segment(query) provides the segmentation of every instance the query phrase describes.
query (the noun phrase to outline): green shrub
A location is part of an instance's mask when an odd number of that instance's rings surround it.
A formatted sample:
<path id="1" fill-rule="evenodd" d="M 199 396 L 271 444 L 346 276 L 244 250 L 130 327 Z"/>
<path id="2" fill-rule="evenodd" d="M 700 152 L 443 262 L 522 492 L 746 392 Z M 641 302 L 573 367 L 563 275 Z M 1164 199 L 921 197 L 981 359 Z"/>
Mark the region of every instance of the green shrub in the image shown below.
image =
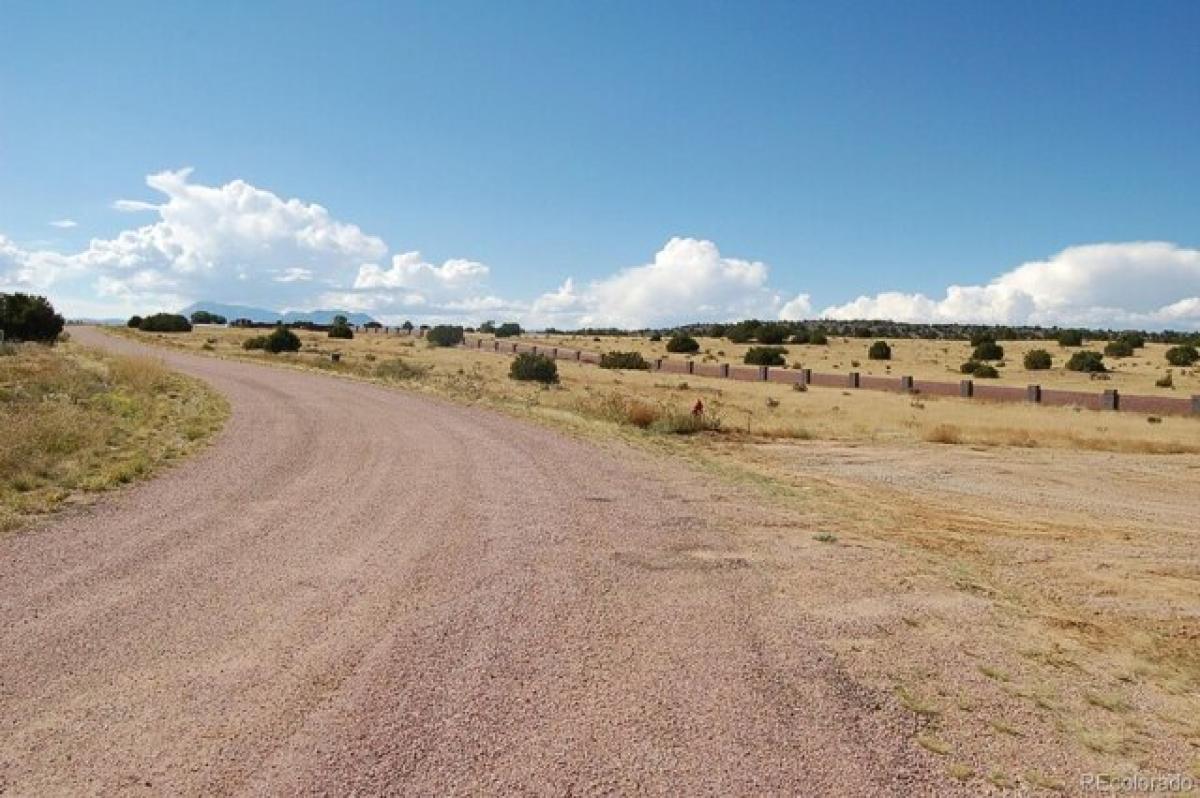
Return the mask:
<path id="1" fill-rule="evenodd" d="M 1045 349 L 1035 349 L 1028 352 L 1024 357 L 1024 367 L 1028 370 L 1044 370 L 1052 367 L 1052 356 Z"/>
<path id="2" fill-rule="evenodd" d="M 791 344 L 802 345 L 810 343 L 810 337 L 809 332 L 805 329 L 801 329 L 792 336 L 789 341 Z"/>
<path id="3" fill-rule="evenodd" d="M 178 314 L 158 313 L 144 318 L 139 326 L 140 330 L 148 332 L 166 332 L 170 333 L 181 332 L 188 332 L 192 331 L 192 325 L 186 317 Z"/>
<path id="4" fill-rule="evenodd" d="M 1060 346 L 1067 347 L 1077 347 L 1083 345 L 1084 339 L 1082 331 L 1076 330 L 1062 330 L 1058 336 L 1058 342 Z"/>
<path id="5" fill-rule="evenodd" d="M 972 373 L 972 376 L 979 378 L 999 378 L 999 371 L 992 365 L 984 363 L 978 363 Z"/>
<path id="6" fill-rule="evenodd" d="M 1156 380 L 1155 385 L 1161 388 L 1173 388 L 1174 386 L 1172 372 L 1168 369 L 1164 376 Z"/>
<path id="7" fill-rule="evenodd" d="M 144 318 L 139 315 L 132 315 L 127 322 L 127 327 L 132 328 L 139 328 Z"/>
<path id="8" fill-rule="evenodd" d="M 433 346 L 446 347 L 455 346 L 462 343 L 464 339 L 464 332 L 463 327 L 450 325 L 438 325 L 431 328 L 426 334 L 427 339 Z"/>
<path id="9" fill-rule="evenodd" d="M 550 384 L 558 382 L 557 366 L 554 360 L 545 355 L 526 353 L 522 353 L 513 358 L 510 367 L 510 378 L 525 381 L 534 381 L 546 384 Z"/>
<path id="10" fill-rule="evenodd" d="M 818 328 L 810 331 L 808 338 L 809 338 L 808 343 L 814 345 L 828 345 L 828 339 L 827 335 L 823 329 Z"/>
<path id="11" fill-rule="evenodd" d="M 981 365 L 979 362 L 973 360 L 969 360 L 960 365 L 960 372 L 964 374 L 973 374 L 977 368 Z"/>
<path id="12" fill-rule="evenodd" d="M 758 329 L 755 338 L 759 343 L 769 345 L 777 345 L 783 343 L 787 338 L 788 332 L 786 328 L 781 325 L 772 323 L 761 325 Z"/>
<path id="13" fill-rule="evenodd" d="M 301 342 L 298 336 L 288 328 L 281 325 L 275 328 L 269 335 L 265 335 L 263 349 L 271 353 L 290 352 L 297 352 L 301 347 Z"/>
<path id="14" fill-rule="evenodd" d="M 663 336 L 659 333 L 655 333 L 650 336 L 649 340 L 652 342 L 661 342 Z"/>
<path id="15" fill-rule="evenodd" d="M 328 337 L 339 339 L 353 339 L 354 335 L 353 331 L 349 324 L 346 316 L 340 314 L 335 316 L 328 332 Z"/>
<path id="16" fill-rule="evenodd" d="M 241 347 L 245 350 L 262 350 L 266 349 L 267 340 L 267 336 L 256 336 L 244 340 Z"/>
<path id="17" fill-rule="evenodd" d="M 0 331 L 4 340 L 44 342 L 54 343 L 64 328 L 64 320 L 45 297 L 20 293 L 0 293 Z"/>
<path id="18" fill-rule="evenodd" d="M 495 336 L 499 338 L 512 337 L 521 335 L 523 331 L 519 324 L 514 322 L 505 322 L 495 328 Z"/>
<path id="19" fill-rule="evenodd" d="M 489 320 L 482 323 L 479 327 L 479 332 L 482 334 L 494 334 L 496 329 L 494 321 Z"/>
<path id="20" fill-rule="evenodd" d="M 1092 373 L 1099 373 L 1106 372 L 1107 368 L 1103 362 L 1103 356 L 1098 352 L 1090 350 L 1083 350 L 1073 354 L 1066 364 L 1066 368 L 1072 371 Z"/>
<path id="21" fill-rule="evenodd" d="M 786 365 L 785 355 L 787 354 L 787 349 L 779 346 L 755 346 L 749 348 L 744 357 L 744 363 L 752 365 L 767 366 L 782 366 Z"/>
<path id="22" fill-rule="evenodd" d="M 880 340 L 875 342 L 868 348 L 868 358 L 871 360 L 890 360 L 892 354 L 890 346 L 884 341 Z"/>
<path id="23" fill-rule="evenodd" d="M 1131 349 L 1140 349 L 1145 347 L 1145 338 L 1143 334 L 1137 332 L 1129 331 L 1123 333 L 1118 336 L 1118 340 L 1123 341 L 1128 344 Z"/>
<path id="24" fill-rule="evenodd" d="M 1200 360 L 1200 351 L 1195 346 L 1189 345 L 1180 345 L 1168 349 L 1165 355 L 1168 363 L 1175 366 L 1186 367 L 1190 366 Z"/>
<path id="25" fill-rule="evenodd" d="M 992 361 L 1004 359 L 1004 350 L 1002 346 L 993 341 L 985 341 L 974 347 L 972 359 L 978 361 Z"/>
<path id="26" fill-rule="evenodd" d="M 646 370 L 651 366 L 640 353 L 635 351 L 627 352 L 611 351 L 601 355 L 599 367 L 609 369 L 631 369 Z"/>
<path id="27" fill-rule="evenodd" d="M 1123 339 L 1118 339 L 1108 343 L 1105 347 L 1104 351 L 1104 355 L 1109 357 L 1120 358 L 1132 356 L 1134 353 L 1134 349 L 1130 343 Z"/>
<path id="28" fill-rule="evenodd" d="M 204 310 L 199 310 L 192 313 L 190 319 L 192 324 L 220 324 L 222 325 L 227 323 L 227 319 L 223 316 Z"/>
<path id="29" fill-rule="evenodd" d="M 666 345 L 666 351 L 674 353 L 693 353 L 699 351 L 700 347 L 698 342 L 693 338 L 685 334 L 677 333 L 670 338 Z"/>

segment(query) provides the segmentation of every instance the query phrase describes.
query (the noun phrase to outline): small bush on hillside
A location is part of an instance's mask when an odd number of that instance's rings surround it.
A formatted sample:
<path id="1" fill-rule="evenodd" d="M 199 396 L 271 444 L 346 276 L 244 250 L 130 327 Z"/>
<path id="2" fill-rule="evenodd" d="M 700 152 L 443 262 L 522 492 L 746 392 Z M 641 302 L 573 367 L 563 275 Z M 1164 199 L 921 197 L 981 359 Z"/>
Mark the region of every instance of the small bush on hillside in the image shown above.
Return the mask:
<path id="1" fill-rule="evenodd" d="M 339 339 L 353 339 L 354 335 L 353 331 L 349 324 L 346 316 L 340 314 L 335 316 L 328 332 L 328 337 Z"/>
<path id="2" fill-rule="evenodd" d="M 1028 370 L 1044 370 L 1052 367 L 1052 356 L 1045 349 L 1035 349 L 1028 352 L 1024 357 L 1024 367 Z"/>
<path id="3" fill-rule="evenodd" d="M 1083 345 L 1084 339 L 1082 331 L 1076 330 L 1062 330 L 1058 336 L 1058 342 L 1060 346 L 1067 347 L 1077 347 Z"/>
<path id="4" fill-rule="evenodd" d="M 744 363 L 752 365 L 769 366 L 786 366 L 785 356 L 788 349 L 778 346 L 755 346 L 749 348 L 744 357 Z"/>
<path id="5" fill-rule="evenodd" d="M 431 328 L 426 334 L 427 339 L 433 346 L 446 347 L 455 346 L 462 343 L 464 339 L 464 332 L 463 327 L 459 326 L 445 325 L 438 325 Z"/>
<path id="6" fill-rule="evenodd" d="M 1102 373 L 1108 371 L 1103 361 L 1103 356 L 1098 352 L 1090 350 L 1083 350 L 1073 354 L 1066 364 L 1067 369 L 1073 371 L 1089 373 Z"/>
<path id="7" fill-rule="evenodd" d="M 1123 333 L 1118 336 L 1118 340 L 1123 341 L 1128 344 L 1131 349 L 1140 349 L 1145 347 L 1145 338 L 1143 334 L 1131 331 Z"/>
<path id="8" fill-rule="evenodd" d="M 769 345 L 777 345 L 783 343 L 787 338 L 788 330 L 782 326 L 777 324 L 764 324 L 758 328 L 755 338 L 759 343 Z"/>
<path id="9" fill-rule="evenodd" d="M 993 341 L 986 341 L 976 345 L 973 351 L 972 359 L 979 361 L 991 361 L 1002 360 L 1004 357 L 1004 350 L 1002 346 Z"/>
<path id="10" fill-rule="evenodd" d="M 1188 367 L 1200 360 L 1200 351 L 1195 346 L 1189 345 L 1180 345 L 1168 349 L 1165 354 L 1167 362 L 1172 366 Z"/>
<path id="11" fill-rule="evenodd" d="M 186 317 L 178 314 L 158 313 L 144 318 L 139 326 L 140 330 L 148 332 L 164 332 L 168 333 L 187 332 L 192 331 L 192 325 Z"/>
<path id="12" fill-rule="evenodd" d="M 658 333 L 655 333 L 650 336 L 649 340 L 652 342 L 662 342 L 662 335 Z"/>
<path id="13" fill-rule="evenodd" d="M 266 350 L 267 336 L 256 336 L 244 340 L 241 347 L 245 350 Z"/>
<path id="14" fill-rule="evenodd" d="M 199 310 L 192 313 L 190 319 L 193 324 L 226 324 L 227 320 L 224 316 L 204 310 Z"/>
<path id="15" fill-rule="evenodd" d="M 639 352 L 623 352 L 611 351 L 601 355 L 599 367 L 609 369 L 631 369 L 646 370 L 651 366 Z"/>
<path id="16" fill-rule="evenodd" d="M 801 329 L 792 336 L 789 342 L 793 344 L 801 345 L 810 343 L 810 335 L 806 329 Z"/>
<path id="17" fill-rule="evenodd" d="M 139 315 L 132 315 L 127 322 L 127 327 L 132 328 L 139 328 L 144 318 Z"/>
<path id="18" fill-rule="evenodd" d="M 960 365 L 960 372 L 964 374 L 973 374 L 976 369 L 981 365 L 979 362 L 972 360 L 968 360 Z"/>
<path id="19" fill-rule="evenodd" d="M 666 345 L 666 351 L 674 353 L 693 353 L 699 351 L 700 347 L 698 342 L 693 338 L 684 334 L 674 334 L 668 341 Z"/>
<path id="20" fill-rule="evenodd" d="M 271 353 L 290 352 L 297 352 L 301 347 L 301 342 L 298 336 L 288 328 L 278 325 L 269 335 L 265 336 L 263 349 Z"/>
<path id="21" fill-rule="evenodd" d="M 45 297 L 20 293 L 0 293 L 0 331 L 4 339 L 9 340 L 53 343 L 63 330 L 64 320 Z"/>
<path id="22" fill-rule="evenodd" d="M 890 360 L 892 355 L 891 348 L 885 341 L 880 340 L 873 343 L 868 350 L 868 358 L 871 360 Z"/>
<path id="23" fill-rule="evenodd" d="M 1163 377 L 1157 379 L 1155 383 L 1156 387 L 1165 388 L 1174 388 L 1172 371 L 1168 370 Z"/>
<path id="24" fill-rule="evenodd" d="M 526 353 L 516 355 L 510 366 L 510 378 L 525 381 L 534 381 L 546 384 L 550 384 L 558 382 L 557 366 L 554 360 L 545 355 Z"/>
<path id="25" fill-rule="evenodd" d="M 495 328 L 495 336 L 499 338 L 512 337 L 521 335 L 523 331 L 519 324 L 514 322 L 505 322 Z"/>
<path id="26" fill-rule="evenodd" d="M 828 338 L 824 330 L 818 328 L 810 332 L 808 338 L 809 338 L 808 343 L 814 345 L 828 345 Z"/>
<path id="27" fill-rule="evenodd" d="M 1110 342 L 1105 346 L 1104 355 L 1109 357 L 1120 358 L 1128 357 L 1134 355 L 1134 349 L 1128 342 L 1122 339 L 1118 339 Z"/>
<path id="28" fill-rule="evenodd" d="M 987 379 L 999 377 L 999 372 L 994 366 L 984 363 L 978 363 L 971 375 L 976 378 L 982 378 Z"/>

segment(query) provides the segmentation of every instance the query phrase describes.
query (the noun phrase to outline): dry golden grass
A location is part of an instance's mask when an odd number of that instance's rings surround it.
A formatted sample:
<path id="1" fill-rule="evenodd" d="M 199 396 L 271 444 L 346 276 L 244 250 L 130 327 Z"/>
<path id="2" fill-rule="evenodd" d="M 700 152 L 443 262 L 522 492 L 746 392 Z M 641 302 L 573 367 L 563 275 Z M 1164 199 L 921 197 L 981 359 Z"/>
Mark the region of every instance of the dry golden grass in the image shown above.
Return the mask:
<path id="1" fill-rule="evenodd" d="M 129 482 L 146 474 L 160 464 L 180 456 L 195 448 L 223 423 L 227 410 L 225 401 L 201 383 L 169 372 L 153 359 L 114 356 L 67 343 L 52 347 L 30 344 L 11 347 L 0 358 L 0 533 L 10 531 L 74 498 Z"/>
<path id="2" fill-rule="evenodd" d="M 1092 379 L 1091 375 L 1068 371 L 1063 366 L 1072 353 L 1085 349 L 1103 352 L 1107 341 L 1089 341 L 1082 347 L 1060 347 L 1055 341 L 1002 341 L 1006 359 L 997 364 L 1001 377 L 980 383 L 1010 385 L 1039 384 L 1046 388 L 1092 391 L 1115 388 L 1124 393 L 1172 396 L 1200 395 L 1200 368 L 1170 367 L 1165 358 L 1166 344 L 1148 344 L 1129 358 L 1104 358 L 1111 372 L 1106 379 Z M 911 376 L 920 379 L 956 382 L 963 377 L 958 367 L 971 358 L 970 342 L 911 339 L 887 339 L 892 351 L 891 361 L 869 361 L 866 352 L 875 339 L 831 337 L 827 346 L 784 344 L 788 365 L 802 365 L 817 372 L 834 373 L 856 371 L 867 376 Z M 666 352 L 666 341 L 653 342 L 647 337 L 632 336 L 596 337 L 590 336 L 557 335 L 529 337 L 522 339 L 572 349 L 603 352 L 612 350 L 641 352 L 647 359 L 660 358 L 742 364 L 745 351 L 756 344 L 734 344 L 725 339 L 697 338 L 701 350 L 691 357 Z M 1054 359 L 1052 369 L 1029 371 L 1023 367 L 1024 354 L 1034 349 L 1046 349 Z M 1155 383 L 1171 371 L 1173 387 L 1161 387 Z"/>
<path id="3" fill-rule="evenodd" d="M 596 399 L 610 393 L 642 402 L 629 423 L 648 428 L 650 411 L 685 414 L 699 397 L 711 416 L 719 418 L 723 432 L 775 439 L 811 439 L 883 442 L 933 441 L 971 445 L 1061 448 L 1143 453 L 1200 453 L 1200 419 L 1169 416 L 1152 425 L 1142 413 L 1100 413 L 1072 408 L 1000 403 L 817 387 L 799 392 L 784 384 L 745 382 L 657 372 L 610 370 L 559 360 L 562 384 L 552 390 L 515 382 L 507 377 L 509 357 L 481 351 L 430 348 L 423 340 L 401 336 L 361 334 L 351 341 L 335 341 L 320 333 L 299 332 L 304 348 L 294 356 L 242 352 L 240 343 L 256 331 L 209 329 L 188 334 L 148 336 L 144 333 L 124 332 L 181 348 L 219 355 L 328 371 L 361 378 L 401 381 L 428 390 L 556 415 L 575 414 L 611 423 L 616 418 Z M 1046 385 L 1079 387 L 1080 375 L 1040 372 L 1038 379 Z M 893 351 L 903 352 L 908 347 L 967 347 L 962 342 L 897 341 Z M 662 347 L 643 338 L 619 341 L 624 348 Z M 830 352 L 868 345 L 857 338 L 843 345 L 835 339 Z M 555 339 L 559 345 L 592 344 L 590 339 Z M 341 363 L 330 362 L 330 353 L 341 352 Z M 1109 383 L 1090 383 L 1088 389 L 1109 388 Z"/>

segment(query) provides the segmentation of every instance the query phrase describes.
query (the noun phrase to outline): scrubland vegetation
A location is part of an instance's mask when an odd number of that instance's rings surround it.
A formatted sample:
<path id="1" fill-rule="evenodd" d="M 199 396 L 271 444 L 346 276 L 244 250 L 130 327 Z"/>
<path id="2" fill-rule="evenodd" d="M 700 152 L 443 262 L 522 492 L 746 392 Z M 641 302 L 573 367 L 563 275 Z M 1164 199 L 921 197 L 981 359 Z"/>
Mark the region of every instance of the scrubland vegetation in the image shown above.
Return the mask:
<path id="1" fill-rule="evenodd" d="M 0 351 L 0 533 L 9 531 L 68 502 L 136 479 L 200 446 L 221 424 L 227 412 L 224 401 L 200 382 L 170 372 L 153 359 L 115 356 L 67 343 L 54 346 L 32 344 L 4 345 Z"/>
<path id="2" fill-rule="evenodd" d="M 527 395 L 518 386 L 542 384 L 540 380 L 511 379 L 513 357 L 438 345 L 415 336 L 363 334 L 352 340 L 333 342 L 323 333 L 278 328 L 267 337 L 286 338 L 286 348 L 264 356 L 255 354 L 263 337 L 248 330 L 231 329 L 154 337 L 155 342 L 229 355 L 268 357 L 275 363 L 376 380 L 385 361 L 411 387 L 469 401 L 482 401 L 506 407 L 611 420 L 612 413 L 596 414 L 595 396 L 611 392 L 671 411 L 689 412 L 698 398 L 713 415 L 722 417 L 721 434 L 780 440 L 795 439 L 855 440 L 877 442 L 920 442 L 949 437 L 964 445 L 1070 448 L 1126 452 L 1161 453 L 1200 452 L 1200 419 L 1170 416 L 1152 424 L 1141 414 L 1096 412 L 1067 407 L 991 404 L 954 398 L 817 388 L 799 393 L 787 385 L 709 379 L 646 371 L 636 364 L 651 357 L 683 357 L 665 352 L 665 342 L 629 337 L 614 341 L 623 347 L 605 355 L 606 369 L 565 360 L 551 361 L 559 381 L 554 388 Z M 969 342 L 892 341 L 890 361 L 871 361 L 865 355 L 870 342 L 848 339 L 822 345 L 769 347 L 723 343 L 723 350 L 702 339 L 695 359 L 755 362 L 776 366 L 785 357 L 822 372 L 850 371 L 857 356 L 861 373 L 955 380 L 961 377 L 954 358 L 973 350 Z M 1176 370 L 1171 387 L 1154 386 L 1164 373 L 1155 363 L 1128 363 L 1118 372 L 1100 375 L 1110 379 L 1098 384 L 1087 375 L 1062 367 L 1029 371 L 1000 362 L 963 364 L 975 378 L 1096 391 L 1112 386 L 1133 392 L 1185 395 L 1200 392 L 1200 376 L 1188 369 Z M 569 336 L 528 337 L 531 342 L 570 348 L 600 349 L 592 339 Z M 1024 360 L 1026 353 L 1046 351 L 1032 342 L 1007 343 L 1007 356 Z"/>

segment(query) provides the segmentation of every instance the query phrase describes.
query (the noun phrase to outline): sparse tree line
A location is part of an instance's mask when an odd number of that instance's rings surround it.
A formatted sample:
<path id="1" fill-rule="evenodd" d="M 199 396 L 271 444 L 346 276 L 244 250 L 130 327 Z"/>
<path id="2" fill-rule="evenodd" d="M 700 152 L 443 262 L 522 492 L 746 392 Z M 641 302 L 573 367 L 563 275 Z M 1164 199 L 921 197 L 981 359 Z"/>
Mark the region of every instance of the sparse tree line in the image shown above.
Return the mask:
<path id="1" fill-rule="evenodd" d="M 786 343 L 823 345 L 830 337 L 945 340 L 972 340 L 980 336 L 988 336 L 995 341 L 1038 341 L 1057 342 L 1065 346 L 1080 346 L 1088 340 L 1108 340 L 1135 337 L 1143 342 L 1200 345 L 1200 333 L 1168 330 L 1157 332 L 1126 330 L 1049 327 L 1023 325 L 925 324 L 871 320 L 847 321 L 817 320 L 791 321 L 765 321 L 750 319 L 732 323 L 695 323 L 673 328 L 644 328 L 633 330 L 614 328 L 582 328 L 566 331 L 547 329 L 545 333 L 600 337 L 612 337 L 636 335 L 655 339 L 678 334 L 703 337 L 725 338 L 734 343 L 756 343 L 773 346 Z"/>

